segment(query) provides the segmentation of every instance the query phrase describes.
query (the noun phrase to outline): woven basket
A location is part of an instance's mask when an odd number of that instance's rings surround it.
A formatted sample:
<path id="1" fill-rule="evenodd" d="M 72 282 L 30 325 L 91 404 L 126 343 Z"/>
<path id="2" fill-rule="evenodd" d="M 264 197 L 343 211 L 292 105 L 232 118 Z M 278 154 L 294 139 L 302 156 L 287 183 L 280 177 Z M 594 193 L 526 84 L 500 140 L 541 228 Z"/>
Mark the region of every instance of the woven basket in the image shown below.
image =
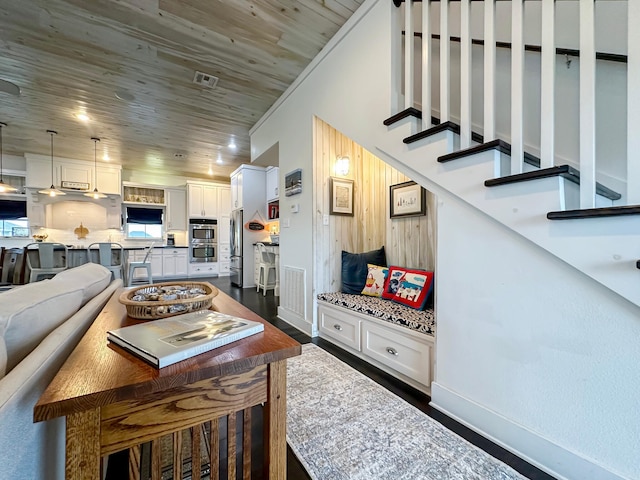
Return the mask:
<path id="1" fill-rule="evenodd" d="M 218 289 L 207 282 L 165 282 L 146 285 L 137 286 L 122 293 L 119 298 L 119 302 L 125 305 L 128 315 L 133 318 L 140 319 L 156 319 L 165 318 L 186 313 L 210 308 L 214 297 L 218 294 Z M 145 290 L 165 286 L 175 286 L 191 288 L 202 288 L 207 294 L 192 298 L 161 301 L 133 301 L 132 297 L 141 290 Z"/>

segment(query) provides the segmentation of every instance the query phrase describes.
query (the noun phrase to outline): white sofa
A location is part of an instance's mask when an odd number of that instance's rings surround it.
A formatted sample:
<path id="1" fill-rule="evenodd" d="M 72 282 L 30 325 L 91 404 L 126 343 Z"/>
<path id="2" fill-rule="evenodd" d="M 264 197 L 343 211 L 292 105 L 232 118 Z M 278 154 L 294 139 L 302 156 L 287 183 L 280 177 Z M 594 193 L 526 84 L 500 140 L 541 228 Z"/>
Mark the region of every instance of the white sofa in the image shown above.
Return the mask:
<path id="1" fill-rule="evenodd" d="M 65 443 L 64 430 L 64 419 L 60 418 L 47 422 L 33 423 L 33 407 L 43 392 L 116 289 L 122 285 L 121 279 L 111 281 L 111 272 L 99 264 L 86 264 L 61 272 L 51 279 L 18 287 L 0 294 L 0 479 L 23 480 L 43 479 L 62 480 L 64 476 Z"/>

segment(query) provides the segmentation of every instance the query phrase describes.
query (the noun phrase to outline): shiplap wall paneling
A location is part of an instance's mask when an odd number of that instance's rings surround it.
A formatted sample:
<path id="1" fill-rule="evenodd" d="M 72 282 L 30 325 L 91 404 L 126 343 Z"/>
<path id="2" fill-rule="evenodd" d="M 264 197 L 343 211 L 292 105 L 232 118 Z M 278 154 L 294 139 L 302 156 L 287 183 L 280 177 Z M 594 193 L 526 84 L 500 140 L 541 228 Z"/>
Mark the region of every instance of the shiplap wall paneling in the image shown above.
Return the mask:
<path id="1" fill-rule="evenodd" d="M 341 255 L 343 250 L 356 253 L 378 249 L 384 244 L 389 264 L 418 268 L 432 269 L 435 249 L 435 221 L 429 208 L 426 216 L 410 217 L 390 220 L 389 215 L 389 186 L 411 180 L 320 119 L 314 118 L 314 174 L 316 206 L 316 263 L 319 267 L 315 275 L 317 291 L 338 291 L 341 286 Z M 323 215 L 329 214 L 330 198 L 330 177 L 347 178 L 354 181 L 354 217 L 329 215 L 329 226 L 323 225 Z M 335 162 L 338 155 L 348 155 L 351 161 L 349 173 L 343 177 L 336 176 Z M 426 204 L 435 206 L 434 197 L 428 192 Z"/>

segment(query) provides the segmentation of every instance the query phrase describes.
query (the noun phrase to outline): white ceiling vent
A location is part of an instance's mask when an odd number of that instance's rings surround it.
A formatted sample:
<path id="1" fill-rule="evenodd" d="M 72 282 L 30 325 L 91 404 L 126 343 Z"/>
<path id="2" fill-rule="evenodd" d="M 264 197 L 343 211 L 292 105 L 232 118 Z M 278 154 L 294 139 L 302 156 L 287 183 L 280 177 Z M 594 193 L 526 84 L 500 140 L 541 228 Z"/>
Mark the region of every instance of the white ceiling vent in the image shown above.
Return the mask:
<path id="1" fill-rule="evenodd" d="M 197 71 L 196 70 L 193 81 L 194 83 L 207 88 L 214 88 L 216 85 L 219 79 L 212 75 Z"/>

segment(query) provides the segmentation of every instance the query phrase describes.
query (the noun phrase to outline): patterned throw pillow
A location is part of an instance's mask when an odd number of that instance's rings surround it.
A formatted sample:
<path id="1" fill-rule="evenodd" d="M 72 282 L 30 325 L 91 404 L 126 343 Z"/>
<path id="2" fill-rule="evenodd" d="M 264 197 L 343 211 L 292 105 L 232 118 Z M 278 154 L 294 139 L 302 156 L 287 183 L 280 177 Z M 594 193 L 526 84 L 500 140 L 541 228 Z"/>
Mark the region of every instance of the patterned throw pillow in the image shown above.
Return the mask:
<path id="1" fill-rule="evenodd" d="M 393 299 L 395 296 L 400 284 L 400 281 L 406 272 L 406 268 L 395 266 L 390 266 L 385 282 L 383 287 L 382 298 L 389 299 Z"/>
<path id="2" fill-rule="evenodd" d="M 381 297 L 389 268 L 372 264 L 368 264 L 368 273 L 366 279 L 365 286 L 361 293 L 370 296 Z"/>
<path id="3" fill-rule="evenodd" d="M 396 293 L 392 300 L 397 302 L 419 310 L 424 308 L 433 286 L 434 273 L 432 272 L 417 270 L 406 270 L 403 276 L 400 280 L 398 288 Z"/>

